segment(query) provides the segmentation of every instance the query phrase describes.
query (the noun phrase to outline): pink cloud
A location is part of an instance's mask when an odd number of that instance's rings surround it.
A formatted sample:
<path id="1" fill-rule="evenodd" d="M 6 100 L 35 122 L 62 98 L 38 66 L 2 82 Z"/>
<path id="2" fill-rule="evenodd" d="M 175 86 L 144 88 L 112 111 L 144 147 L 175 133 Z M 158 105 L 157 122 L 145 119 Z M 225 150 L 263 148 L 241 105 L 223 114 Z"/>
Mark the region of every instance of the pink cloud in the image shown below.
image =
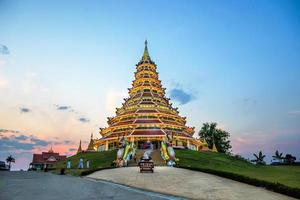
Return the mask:
<path id="1" fill-rule="evenodd" d="M 291 130 L 283 132 L 273 132 L 269 133 L 260 131 L 253 132 L 245 134 L 240 134 L 231 137 L 231 142 L 233 154 L 237 154 L 246 155 L 251 157 L 253 152 L 254 154 L 260 150 L 262 150 L 266 155 L 267 153 L 269 160 L 272 154 L 273 155 L 276 150 L 283 152 L 284 154 L 291 153 L 299 157 L 300 155 L 300 151 L 299 147 L 300 145 L 300 141 L 299 132 L 295 130 Z"/>

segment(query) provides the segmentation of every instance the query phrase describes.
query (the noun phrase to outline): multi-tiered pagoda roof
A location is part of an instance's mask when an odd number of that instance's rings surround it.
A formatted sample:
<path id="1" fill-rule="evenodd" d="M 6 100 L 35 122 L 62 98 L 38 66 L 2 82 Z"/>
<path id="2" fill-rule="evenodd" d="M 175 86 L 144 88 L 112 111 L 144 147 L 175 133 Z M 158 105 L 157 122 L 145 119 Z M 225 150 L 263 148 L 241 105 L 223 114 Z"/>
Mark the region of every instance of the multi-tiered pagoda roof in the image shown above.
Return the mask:
<path id="1" fill-rule="evenodd" d="M 158 78 L 157 66 L 151 59 L 148 50 L 146 41 L 143 55 L 141 60 L 136 66 L 135 79 L 132 83 L 132 87 L 128 89 L 129 91 L 129 98 L 126 98 L 121 108 L 117 108 L 116 116 L 112 118 L 108 118 L 108 123 L 109 127 L 101 129 L 100 133 L 104 139 L 106 138 L 122 136 L 164 136 L 169 133 L 177 136 L 188 137 L 192 137 L 193 133 L 194 133 L 193 128 L 185 126 L 186 122 L 184 117 L 179 116 L 177 108 L 173 108 L 168 98 L 165 97 L 165 88 L 163 88 L 161 82 Z"/>
<path id="2" fill-rule="evenodd" d="M 157 72 L 157 65 L 152 60 L 148 52 L 147 41 L 145 41 L 145 46 L 143 56 L 136 66 L 136 71 L 134 74 L 135 78 L 132 83 L 132 87 L 128 89 L 129 97 L 124 99 L 124 102 L 121 107 L 116 109 L 116 116 L 107 119 L 108 127 L 104 128 L 100 128 L 100 133 L 102 138 L 94 144 L 99 144 L 104 141 L 108 141 L 119 138 L 123 136 L 132 140 L 146 138 L 151 140 L 151 138 L 164 138 L 168 134 L 174 137 L 185 140 L 192 140 L 197 143 L 197 141 L 192 137 L 194 133 L 194 128 L 186 126 L 186 118 L 179 115 L 178 109 L 173 107 L 169 98 L 166 98 L 165 92 L 166 88 L 163 88 Z"/>

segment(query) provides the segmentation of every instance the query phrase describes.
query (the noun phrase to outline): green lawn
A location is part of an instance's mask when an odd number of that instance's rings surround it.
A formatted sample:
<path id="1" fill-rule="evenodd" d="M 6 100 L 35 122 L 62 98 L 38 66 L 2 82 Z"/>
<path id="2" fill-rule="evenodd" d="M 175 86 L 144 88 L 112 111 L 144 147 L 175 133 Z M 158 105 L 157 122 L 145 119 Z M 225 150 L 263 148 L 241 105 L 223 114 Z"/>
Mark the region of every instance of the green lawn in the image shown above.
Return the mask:
<path id="1" fill-rule="evenodd" d="M 179 165 L 181 167 L 190 167 L 199 169 L 200 171 L 205 169 L 212 170 L 227 172 L 236 174 L 265 181 L 275 183 L 279 183 L 291 187 L 300 189 L 300 166 L 260 166 L 254 165 L 242 160 L 237 159 L 233 157 L 220 153 L 204 152 L 200 152 L 188 150 L 176 150 L 176 157 L 180 158 Z"/>
<path id="2" fill-rule="evenodd" d="M 111 163 L 116 159 L 116 152 L 115 150 L 113 151 L 96 152 L 90 153 L 82 153 L 69 157 L 64 161 L 59 162 L 57 163 L 52 167 L 56 170 L 53 171 L 58 174 L 61 168 L 65 168 L 65 173 L 77 176 L 80 176 L 82 172 L 87 172 L 85 171 L 107 168 L 111 167 Z M 84 167 L 86 167 L 86 161 L 89 160 L 90 162 L 90 169 L 78 169 L 78 165 L 80 157 L 81 158 L 83 158 L 84 163 Z M 67 169 L 67 161 L 70 160 L 71 162 L 71 169 Z"/>

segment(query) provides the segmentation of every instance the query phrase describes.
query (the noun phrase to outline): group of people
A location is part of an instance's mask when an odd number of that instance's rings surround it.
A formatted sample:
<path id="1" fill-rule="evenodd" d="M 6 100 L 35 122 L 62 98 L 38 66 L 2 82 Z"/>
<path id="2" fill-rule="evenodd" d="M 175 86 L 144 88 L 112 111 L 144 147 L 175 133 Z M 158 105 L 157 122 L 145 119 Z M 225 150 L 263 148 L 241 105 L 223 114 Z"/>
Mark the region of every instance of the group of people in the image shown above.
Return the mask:
<path id="1" fill-rule="evenodd" d="M 83 169 L 84 167 L 84 162 L 82 158 L 80 158 L 79 161 L 78 165 L 78 169 Z M 69 159 L 67 163 L 67 168 L 70 169 L 71 169 L 71 162 Z M 88 159 L 86 162 L 86 168 L 89 169 L 90 167 L 90 162 Z"/>

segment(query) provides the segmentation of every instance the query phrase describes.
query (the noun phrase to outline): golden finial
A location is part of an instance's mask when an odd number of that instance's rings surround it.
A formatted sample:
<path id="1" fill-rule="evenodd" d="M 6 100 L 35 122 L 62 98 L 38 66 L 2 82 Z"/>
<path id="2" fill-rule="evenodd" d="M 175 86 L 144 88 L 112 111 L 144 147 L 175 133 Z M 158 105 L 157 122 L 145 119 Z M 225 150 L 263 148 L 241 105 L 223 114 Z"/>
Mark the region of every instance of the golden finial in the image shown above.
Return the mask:
<path id="1" fill-rule="evenodd" d="M 151 60 L 149 54 L 147 46 L 148 43 L 146 38 L 145 42 L 145 46 L 143 55 L 142 60 L 149 60 L 150 61 Z"/>

